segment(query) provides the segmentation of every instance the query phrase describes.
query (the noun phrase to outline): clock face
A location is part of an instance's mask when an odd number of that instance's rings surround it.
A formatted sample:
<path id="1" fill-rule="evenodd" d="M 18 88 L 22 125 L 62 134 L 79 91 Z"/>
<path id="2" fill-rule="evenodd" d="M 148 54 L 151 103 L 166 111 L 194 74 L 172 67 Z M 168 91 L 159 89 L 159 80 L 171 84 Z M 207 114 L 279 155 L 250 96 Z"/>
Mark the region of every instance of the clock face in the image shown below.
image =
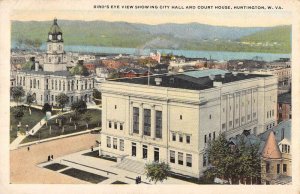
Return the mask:
<path id="1" fill-rule="evenodd" d="M 49 38 L 49 40 L 52 40 L 52 35 L 50 33 Z"/>
<path id="2" fill-rule="evenodd" d="M 58 35 L 58 40 L 61 40 L 61 35 Z"/>

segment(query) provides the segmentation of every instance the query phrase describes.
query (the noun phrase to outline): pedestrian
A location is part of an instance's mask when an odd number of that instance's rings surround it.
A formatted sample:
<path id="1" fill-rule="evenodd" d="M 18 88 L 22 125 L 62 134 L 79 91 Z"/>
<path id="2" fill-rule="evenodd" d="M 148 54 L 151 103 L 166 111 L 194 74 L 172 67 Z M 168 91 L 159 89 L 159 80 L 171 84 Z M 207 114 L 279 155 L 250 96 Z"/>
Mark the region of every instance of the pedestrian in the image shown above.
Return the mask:
<path id="1" fill-rule="evenodd" d="M 48 155 L 48 162 L 49 162 L 51 158 L 50 159 L 50 155 Z"/>
<path id="2" fill-rule="evenodd" d="M 53 155 L 51 155 L 51 160 L 53 160 Z"/>
<path id="3" fill-rule="evenodd" d="M 30 147 L 28 145 L 27 150 L 30 151 Z"/>

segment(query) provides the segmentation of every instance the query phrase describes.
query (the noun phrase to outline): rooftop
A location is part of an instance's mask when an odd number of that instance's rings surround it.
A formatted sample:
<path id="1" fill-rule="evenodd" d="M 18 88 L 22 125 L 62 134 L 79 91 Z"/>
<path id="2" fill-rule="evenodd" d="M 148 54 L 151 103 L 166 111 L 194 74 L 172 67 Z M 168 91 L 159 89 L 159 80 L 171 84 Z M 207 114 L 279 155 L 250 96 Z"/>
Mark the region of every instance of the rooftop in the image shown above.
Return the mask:
<path id="1" fill-rule="evenodd" d="M 291 92 L 287 92 L 289 93 L 284 93 L 279 95 L 278 98 L 278 103 L 291 104 Z"/>
<path id="2" fill-rule="evenodd" d="M 272 75 L 254 74 L 250 74 L 238 73 L 234 74 L 230 72 L 226 71 L 213 69 L 208 70 L 198 71 L 193 71 L 177 74 L 169 74 L 149 76 L 149 84 L 152 86 L 162 87 L 177 88 L 193 90 L 202 90 L 206 89 L 213 88 L 213 83 L 214 81 L 218 82 L 227 83 L 244 80 L 253 78 L 262 77 L 268 77 Z M 128 78 L 109 80 L 111 81 L 129 83 L 135 84 L 148 85 L 148 76 L 143 77 L 133 78 Z M 156 78 L 161 78 L 160 86 L 156 84 Z"/>
<path id="3" fill-rule="evenodd" d="M 42 71 L 26 70 L 21 70 L 20 72 L 28 73 L 29 74 L 44 75 L 48 75 L 63 76 L 65 77 L 72 76 L 70 72 L 68 71 L 57 71 L 53 72 L 47 71 Z"/>

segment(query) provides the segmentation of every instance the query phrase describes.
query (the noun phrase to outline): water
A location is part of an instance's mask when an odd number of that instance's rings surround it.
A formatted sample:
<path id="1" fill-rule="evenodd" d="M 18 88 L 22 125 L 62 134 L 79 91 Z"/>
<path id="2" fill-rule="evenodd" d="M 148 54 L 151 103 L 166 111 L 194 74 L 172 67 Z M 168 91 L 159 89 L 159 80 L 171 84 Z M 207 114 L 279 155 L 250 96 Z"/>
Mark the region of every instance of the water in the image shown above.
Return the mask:
<path id="1" fill-rule="evenodd" d="M 252 59 L 258 57 L 266 61 L 272 61 L 277 60 L 281 58 L 291 58 L 291 54 L 281 54 L 265 53 L 243 52 L 238 52 L 216 51 L 205 51 L 183 50 L 161 49 L 156 49 L 161 53 L 172 53 L 175 55 L 182 55 L 186 57 L 193 58 L 202 58 L 213 59 L 221 61 L 224 61 L 238 59 Z M 125 54 L 134 55 L 136 54 L 149 55 L 150 49 L 139 50 L 135 48 L 131 48 L 109 47 L 91 46 L 75 45 L 65 45 L 64 47 L 65 51 L 78 52 L 104 53 L 111 54 Z M 46 44 L 44 44 L 40 47 L 41 51 L 46 49 Z M 15 47 L 15 44 L 13 42 L 12 47 Z"/>

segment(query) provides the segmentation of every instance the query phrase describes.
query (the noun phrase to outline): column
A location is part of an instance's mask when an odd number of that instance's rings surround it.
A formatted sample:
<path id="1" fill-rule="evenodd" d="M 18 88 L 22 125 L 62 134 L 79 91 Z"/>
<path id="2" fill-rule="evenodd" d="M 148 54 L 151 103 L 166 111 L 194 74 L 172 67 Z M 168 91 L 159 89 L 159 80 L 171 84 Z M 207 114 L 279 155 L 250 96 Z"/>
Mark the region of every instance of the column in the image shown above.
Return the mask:
<path id="1" fill-rule="evenodd" d="M 155 105 L 151 106 L 151 138 L 154 139 L 155 137 L 155 116 L 156 118 L 155 106 L 153 106 Z"/>
<path id="2" fill-rule="evenodd" d="M 139 106 L 139 136 L 143 137 L 141 136 L 143 136 L 143 132 L 144 128 L 143 127 L 144 125 L 143 120 L 144 122 L 143 108 L 143 104 L 142 102 Z"/>

